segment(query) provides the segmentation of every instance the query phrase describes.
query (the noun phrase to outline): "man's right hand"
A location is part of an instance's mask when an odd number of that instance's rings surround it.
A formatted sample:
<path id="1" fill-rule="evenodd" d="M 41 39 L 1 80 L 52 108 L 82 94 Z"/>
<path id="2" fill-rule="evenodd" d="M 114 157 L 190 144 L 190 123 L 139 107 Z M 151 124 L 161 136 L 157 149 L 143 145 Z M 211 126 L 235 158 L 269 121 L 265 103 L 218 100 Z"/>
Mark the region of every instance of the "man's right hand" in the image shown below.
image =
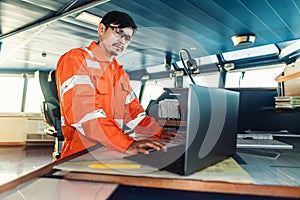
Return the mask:
<path id="1" fill-rule="evenodd" d="M 126 151 L 125 153 L 132 154 L 136 153 L 140 153 L 149 154 L 149 149 L 153 149 L 159 151 L 159 150 L 163 150 L 166 151 L 167 149 L 167 147 L 159 141 L 155 140 L 141 140 L 139 141 L 134 141 L 129 147 Z"/>

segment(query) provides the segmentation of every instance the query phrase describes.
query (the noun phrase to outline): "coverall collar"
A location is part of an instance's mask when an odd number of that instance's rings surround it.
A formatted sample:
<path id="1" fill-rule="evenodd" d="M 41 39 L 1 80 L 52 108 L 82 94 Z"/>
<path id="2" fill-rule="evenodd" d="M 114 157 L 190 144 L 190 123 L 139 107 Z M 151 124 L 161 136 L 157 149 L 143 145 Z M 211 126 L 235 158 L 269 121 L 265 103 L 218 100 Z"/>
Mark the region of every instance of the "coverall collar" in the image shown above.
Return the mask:
<path id="1" fill-rule="evenodd" d="M 93 41 L 92 41 L 88 48 L 89 49 L 91 50 L 94 55 L 95 59 L 101 62 L 110 62 L 105 55 L 102 49 L 98 47 L 97 42 Z M 116 67 L 122 68 L 123 66 L 124 65 L 119 65 L 115 57 L 113 57 L 113 59 L 111 63 Z"/>

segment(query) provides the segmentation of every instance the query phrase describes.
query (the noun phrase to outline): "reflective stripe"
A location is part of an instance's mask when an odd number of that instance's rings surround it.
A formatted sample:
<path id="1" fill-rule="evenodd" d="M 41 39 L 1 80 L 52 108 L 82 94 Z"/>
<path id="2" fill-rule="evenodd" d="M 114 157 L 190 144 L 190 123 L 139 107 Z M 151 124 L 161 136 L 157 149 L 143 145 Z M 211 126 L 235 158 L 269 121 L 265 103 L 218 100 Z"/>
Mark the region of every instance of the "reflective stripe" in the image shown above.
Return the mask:
<path id="1" fill-rule="evenodd" d="M 61 116 L 61 126 L 65 126 L 65 121 L 63 116 Z"/>
<path id="2" fill-rule="evenodd" d="M 94 53 L 93 55 L 92 51 L 85 47 L 84 48 L 80 48 L 82 49 L 88 53 L 93 59 L 94 57 Z"/>
<path id="3" fill-rule="evenodd" d="M 126 105 L 132 102 L 136 97 L 136 96 L 134 92 L 135 91 L 131 91 L 131 93 L 127 95 L 126 99 L 125 100 L 125 105 Z"/>
<path id="4" fill-rule="evenodd" d="M 130 129 L 134 129 L 146 116 L 146 113 L 144 112 L 140 113 L 139 113 L 136 118 L 130 121 L 126 124 Z"/>
<path id="5" fill-rule="evenodd" d="M 60 94 L 63 101 L 63 96 L 67 91 L 71 89 L 76 85 L 85 84 L 90 85 L 93 89 L 94 87 L 94 86 L 89 76 L 85 75 L 74 75 L 74 76 L 70 78 L 63 83 L 61 87 Z"/>
<path id="6" fill-rule="evenodd" d="M 123 119 L 114 119 L 118 124 L 121 129 L 123 128 Z"/>
<path id="7" fill-rule="evenodd" d="M 86 61 L 87 67 L 91 68 L 100 69 L 100 66 L 98 62 L 97 61 L 93 61 L 88 59 Z"/>
<path id="8" fill-rule="evenodd" d="M 87 67 L 91 68 L 100 69 L 100 66 L 98 62 L 96 61 L 94 61 L 87 59 L 86 60 Z M 90 56 L 92 58 L 94 58 L 95 57 L 92 51 L 87 48 L 80 48 L 87 52 Z"/>
<path id="9" fill-rule="evenodd" d="M 85 133 L 82 127 L 82 123 L 87 122 L 87 121 L 99 118 L 106 118 L 106 114 L 103 109 L 99 109 L 101 110 L 96 110 L 92 112 L 87 114 L 78 122 L 74 124 L 71 124 L 71 126 L 72 126 L 78 130 L 82 135 L 85 135 Z"/>

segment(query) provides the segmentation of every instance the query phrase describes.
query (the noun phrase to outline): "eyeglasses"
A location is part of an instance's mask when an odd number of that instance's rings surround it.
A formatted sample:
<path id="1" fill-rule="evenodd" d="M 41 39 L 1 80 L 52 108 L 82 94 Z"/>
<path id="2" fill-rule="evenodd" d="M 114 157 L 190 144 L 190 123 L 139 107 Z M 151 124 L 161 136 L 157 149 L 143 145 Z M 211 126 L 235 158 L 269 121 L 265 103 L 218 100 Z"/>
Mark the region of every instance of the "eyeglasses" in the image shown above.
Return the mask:
<path id="1" fill-rule="evenodd" d="M 110 27 L 114 33 L 120 37 L 121 38 L 123 38 L 124 37 L 126 42 L 130 42 L 132 40 L 132 36 L 130 35 L 125 34 L 125 33 L 122 28 L 117 27 L 109 25 L 106 26 L 109 27 Z"/>

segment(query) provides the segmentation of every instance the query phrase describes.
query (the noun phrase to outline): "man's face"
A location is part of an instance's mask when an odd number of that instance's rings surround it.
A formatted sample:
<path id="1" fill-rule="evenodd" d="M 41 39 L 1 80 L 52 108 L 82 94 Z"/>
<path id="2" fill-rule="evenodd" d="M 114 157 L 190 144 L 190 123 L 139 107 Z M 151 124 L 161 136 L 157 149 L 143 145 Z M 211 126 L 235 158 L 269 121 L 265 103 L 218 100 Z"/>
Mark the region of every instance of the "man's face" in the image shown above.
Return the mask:
<path id="1" fill-rule="evenodd" d="M 105 51 L 106 55 L 110 57 L 113 56 L 117 56 L 126 49 L 129 44 L 131 41 L 133 33 L 133 29 L 129 27 L 123 28 L 118 28 L 118 25 L 114 25 L 112 24 L 106 27 L 103 25 L 100 30 L 100 26 L 98 30 L 100 37 L 100 42 L 101 48 Z"/>

